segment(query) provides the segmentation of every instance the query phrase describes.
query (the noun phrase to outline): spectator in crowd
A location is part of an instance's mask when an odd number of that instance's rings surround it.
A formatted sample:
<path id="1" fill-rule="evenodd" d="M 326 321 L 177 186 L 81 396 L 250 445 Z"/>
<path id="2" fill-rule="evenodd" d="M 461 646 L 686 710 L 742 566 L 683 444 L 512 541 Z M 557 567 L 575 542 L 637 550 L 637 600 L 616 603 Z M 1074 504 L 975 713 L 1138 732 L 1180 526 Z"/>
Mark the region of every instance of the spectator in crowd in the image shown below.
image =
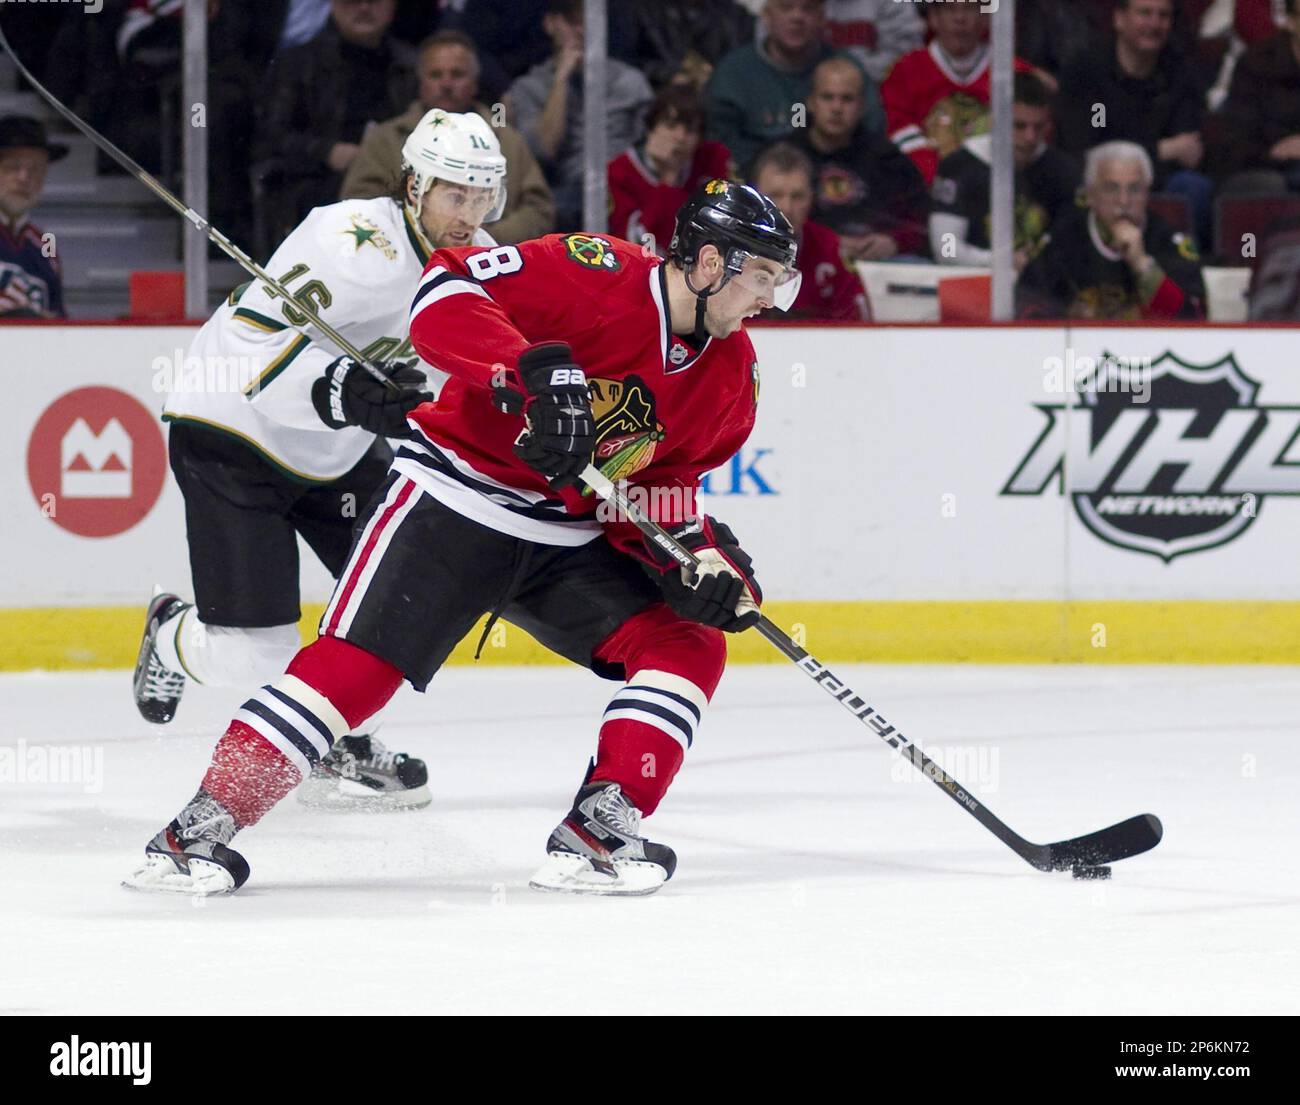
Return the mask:
<path id="1" fill-rule="evenodd" d="M 925 27 L 914 3 L 899 3 L 894 0 L 826 0 L 826 26 L 831 44 L 853 56 L 877 85 L 886 78 L 897 59 L 923 45 Z"/>
<path id="2" fill-rule="evenodd" d="M 1277 221 L 1263 236 L 1257 265 L 1253 272 L 1248 297 L 1250 321 L 1300 321 L 1300 219 L 1292 217 Z"/>
<path id="3" fill-rule="evenodd" d="M 720 143 L 702 140 L 707 115 L 700 95 L 690 85 L 669 85 L 656 96 L 647 116 L 645 140 L 620 154 L 609 164 L 608 179 L 611 212 L 608 226 L 613 235 L 652 247 L 661 257 L 665 255 L 672 236 L 677 212 L 699 185 L 712 178 L 728 178 L 731 174 L 729 151 Z"/>
<path id="4" fill-rule="evenodd" d="M 844 55 L 823 60 L 814 70 L 808 105 L 810 126 L 795 130 L 789 141 L 809 157 L 815 169 L 813 219 L 839 234 L 842 252 L 852 260 L 883 261 L 902 255 L 921 258 L 926 252 L 926 220 L 928 201 L 924 181 L 909 159 L 883 134 L 869 132 L 861 123 L 865 107 L 865 79 L 860 67 Z"/>
<path id="5" fill-rule="evenodd" d="M 1038 69 L 1040 79 L 1054 95 L 1059 89 L 1059 75 L 1078 56 L 1095 50 L 1105 38 L 1094 30 L 1088 5 L 1077 0 L 1019 0 L 1016 9 L 1016 49 L 1018 56 Z"/>
<path id="6" fill-rule="evenodd" d="M 289 6 L 285 0 L 246 5 L 208 0 L 207 55 L 208 59 L 204 125 L 208 135 L 209 216 L 237 243 L 249 244 L 252 227 L 249 218 L 249 174 L 254 133 L 254 108 L 261 95 L 264 75 Z M 115 33 L 123 83 L 114 96 L 112 133 L 127 152 L 152 172 L 181 171 L 180 123 L 189 113 L 181 101 L 183 0 L 131 0 Z"/>
<path id="7" fill-rule="evenodd" d="M 926 14 L 934 37 L 927 47 L 916 50 L 899 59 L 881 89 L 889 136 L 914 163 L 928 186 L 933 182 L 939 160 L 956 151 L 967 137 L 988 131 L 988 105 L 990 97 L 990 50 L 987 41 L 987 19 L 979 8 L 970 4 L 943 3 L 927 7 Z M 1017 58 L 1016 71 L 1030 71 L 1032 67 Z"/>
<path id="8" fill-rule="evenodd" d="M 47 141 L 44 125 L 35 118 L 13 115 L 0 118 L 0 318 L 41 318 L 64 317 L 61 266 L 54 249 L 37 226 L 27 217 L 40 198 L 49 164 L 67 155 L 68 147 Z"/>
<path id="9" fill-rule="evenodd" d="M 730 52 L 720 60 L 706 88 L 710 112 L 710 137 L 728 146 L 741 172 L 750 172 L 753 159 L 765 145 L 785 137 L 793 127 L 802 124 L 813 70 L 818 63 L 837 52 L 824 41 L 824 0 L 767 0 L 761 14 L 768 34 L 761 44 L 751 43 Z M 868 79 L 865 85 L 867 130 L 880 131 L 882 121 L 876 85 Z"/>
<path id="10" fill-rule="evenodd" d="M 453 0 L 445 5 L 438 25 L 442 29 L 456 29 L 467 33 L 476 43 L 483 66 L 482 85 L 487 96 L 494 101 L 504 96 L 513 81 L 547 60 L 552 52 L 544 26 L 549 0 Z M 634 12 L 627 0 L 607 3 L 608 50 L 611 57 L 631 63 L 635 28 Z"/>
<path id="11" fill-rule="evenodd" d="M 635 41 L 632 61 L 658 89 L 680 76 L 699 90 L 705 86 L 720 58 L 737 47 L 754 39 L 755 18 L 735 0 L 633 0 L 632 7 L 635 19 Z"/>
<path id="12" fill-rule="evenodd" d="M 586 93 L 583 65 L 584 49 L 584 21 L 583 0 L 548 0 L 543 26 L 553 45 L 553 56 L 512 83 L 508 96 L 509 117 L 526 138 L 554 189 L 559 230 L 576 229 L 581 219 L 585 162 L 583 150 L 583 98 Z M 622 150 L 641 138 L 644 114 L 653 96 L 649 83 L 639 71 L 612 57 L 607 60 L 605 89 L 597 90 L 607 118 L 607 143 L 610 150 Z"/>
<path id="13" fill-rule="evenodd" d="M 279 29 L 275 44 L 275 53 L 306 44 L 323 31 L 330 17 L 332 0 L 272 0 L 271 3 L 259 3 L 259 7 L 284 10 L 278 21 Z"/>
<path id="14" fill-rule="evenodd" d="M 1156 168 L 1156 186 L 1160 191 L 1185 195 L 1192 206 L 1198 238 L 1203 242 L 1211 241 L 1213 185 L 1209 177 L 1198 171 L 1205 154 L 1201 133 L 1205 110 L 1204 89 L 1188 56 L 1169 45 L 1174 15 L 1173 0 L 1117 0 L 1113 15 L 1114 41 L 1075 60 L 1062 73 L 1056 115 L 1059 145 L 1066 151 L 1080 155 L 1103 142 L 1129 140 L 1144 146 Z"/>
<path id="15" fill-rule="evenodd" d="M 308 43 L 285 51 L 274 61 L 257 128 L 256 157 L 261 161 L 274 161 L 286 201 L 281 220 L 297 224 L 310 208 L 336 202 L 345 172 L 356 156 L 367 126 L 403 112 L 416 94 L 415 51 L 389 36 L 396 0 L 332 0 L 331 18 L 324 30 Z"/>
<path id="16" fill-rule="evenodd" d="M 1204 317 L 1204 289 L 1196 247 L 1187 235 L 1174 231 L 1146 208 L 1155 172 L 1148 151 L 1139 144 L 1119 140 L 1091 148 L 1087 156 L 1084 179 L 1087 207 L 1062 218 L 1052 228 L 1039 255 L 1022 270 L 1017 287 L 1017 308 L 1019 317 L 1103 319 L 1163 319 Z"/>
<path id="17" fill-rule="evenodd" d="M 1221 116 L 1223 136 L 1216 152 L 1223 194 L 1266 194 L 1300 190 L 1300 0 L 1286 0 L 1287 27 L 1250 46 L 1238 63 Z"/>
<path id="18" fill-rule="evenodd" d="M 419 81 L 419 96 L 403 114 L 369 129 L 345 176 L 340 198 L 373 198 L 391 193 L 394 182 L 393 167 L 401 164 L 403 143 L 426 113 L 436 107 L 455 114 L 475 112 L 493 124 L 492 110 L 477 101 L 478 57 L 473 42 L 460 31 L 441 31 L 430 37 L 419 47 L 417 70 Z M 520 133 L 507 125 L 493 125 L 507 164 L 507 202 L 502 219 L 483 228 L 501 244 L 513 244 L 548 233 L 554 224 L 555 204 L 541 169 Z"/>
<path id="19" fill-rule="evenodd" d="M 1016 174 L 1014 218 L 1014 265 L 1018 272 L 1036 255 L 1053 223 L 1073 212 L 1080 179 L 1078 163 L 1073 157 L 1047 144 L 1052 121 L 1048 89 L 1034 73 L 1017 73 L 1014 80 L 1013 125 L 1013 155 Z M 991 181 L 992 139 L 988 134 L 968 138 L 961 149 L 941 161 L 933 187 L 929 224 L 931 250 L 937 262 L 958 265 L 985 266 L 991 264 Z"/>
<path id="20" fill-rule="evenodd" d="M 800 241 L 796 264 L 803 277 L 796 301 L 784 318 L 848 320 L 863 320 L 869 317 L 864 289 L 856 273 L 846 268 L 841 255 L 838 237 L 834 232 L 810 219 L 813 203 L 814 166 L 807 155 L 788 143 L 777 143 L 762 152 L 754 162 L 751 184 L 774 202 L 790 222 Z"/>

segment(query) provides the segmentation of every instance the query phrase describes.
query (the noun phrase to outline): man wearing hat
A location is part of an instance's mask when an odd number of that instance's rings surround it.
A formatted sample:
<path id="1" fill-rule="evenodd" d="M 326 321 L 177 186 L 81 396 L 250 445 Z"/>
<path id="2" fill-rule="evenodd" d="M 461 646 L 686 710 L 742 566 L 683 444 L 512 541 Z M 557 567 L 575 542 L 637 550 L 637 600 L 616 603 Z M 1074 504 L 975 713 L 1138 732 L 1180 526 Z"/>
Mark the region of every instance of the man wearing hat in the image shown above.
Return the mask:
<path id="1" fill-rule="evenodd" d="M 68 154 L 68 147 L 48 141 L 43 123 L 32 117 L 11 115 L 0 118 L 0 318 L 33 318 L 64 317 L 61 269 L 52 236 L 43 234 L 27 217 L 43 190 L 48 165 Z"/>

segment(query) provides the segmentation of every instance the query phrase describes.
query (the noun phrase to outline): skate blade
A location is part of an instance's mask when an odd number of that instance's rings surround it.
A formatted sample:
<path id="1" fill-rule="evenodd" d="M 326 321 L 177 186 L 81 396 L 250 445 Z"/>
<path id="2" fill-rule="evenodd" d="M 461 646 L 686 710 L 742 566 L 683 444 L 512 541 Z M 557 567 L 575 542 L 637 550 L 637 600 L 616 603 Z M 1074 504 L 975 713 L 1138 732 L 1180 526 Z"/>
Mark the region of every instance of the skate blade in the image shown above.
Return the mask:
<path id="1" fill-rule="evenodd" d="M 654 863 L 630 860 L 616 860 L 614 864 L 617 877 L 613 879 L 595 870 L 589 860 L 584 857 L 564 852 L 550 852 L 546 862 L 534 873 L 529 883 L 531 888 L 542 891 L 603 896 L 645 896 L 655 892 L 667 881 L 663 868 Z"/>
<path id="2" fill-rule="evenodd" d="M 320 780 L 309 777 L 297 789 L 297 800 L 308 808 L 333 812 L 381 813 L 419 809 L 431 805 L 432 797 L 427 785 L 407 790 L 378 792 L 349 781 Z"/>
<path id="3" fill-rule="evenodd" d="M 176 893 L 202 897 L 233 892 L 235 885 L 231 873 L 221 866 L 199 858 L 189 860 L 190 875 L 179 871 L 171 859 L 163 855 L 153 854 L 146 857 L 144 864 L 120 883 L 124 888 L 148 892 Z"/>

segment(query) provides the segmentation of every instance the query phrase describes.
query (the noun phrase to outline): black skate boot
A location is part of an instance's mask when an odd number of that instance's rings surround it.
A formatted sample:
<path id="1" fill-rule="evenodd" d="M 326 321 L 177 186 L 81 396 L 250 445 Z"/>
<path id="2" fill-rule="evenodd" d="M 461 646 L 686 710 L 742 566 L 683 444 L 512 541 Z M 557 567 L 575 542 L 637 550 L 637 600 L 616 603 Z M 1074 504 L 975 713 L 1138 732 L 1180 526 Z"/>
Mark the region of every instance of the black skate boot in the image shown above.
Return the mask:
<path id="1" fill-rule="evenodd" d="M 584 785 L 577 794 L 572 810 L 551 834 L 547 842 L 548 860 L 529 880 L 534 889 L 575 893 L 614 895 L 646 895 L 656 891 L 675 873 L 676 859 L 673 849 L 640 836 L 640 813 L 623 794 L 618 783 L 601 782 Z"/>
<path id="2" fill-rule="evenodd" d="M 189 605 L 174 594 L 161 593 L 153 597 L 147 609 L 145 625 L 134 674 L 133 685 L 135 703 L 144 720 L 157 724 L 165 724 L 173 719 L 185 685 L 185 676 L 166 667 L 159 659 L 155 644 L 159 626 Z"/>
<path id="3" fill-rule="evenodd" d="M 404 754 L 392 752 L 371 735 L 349 735 L 341 738 L 298 788 L 299 801 L 312 808 L 342 811 L 389 811 L 421 808 L 432 803 L 427 785 L 427 768 L 423 761 Z"/>
<path id="4" fill-rule="evenodd" d="M 144 863 L 123 885 L 134 889 L 207 895 L 233 892 L 245 883 L 251 871 L 243 856 L 227 845 L 237 831 L 234 819 L 224 806 L 201 788 L 176 818 L 146 845 Z"/>

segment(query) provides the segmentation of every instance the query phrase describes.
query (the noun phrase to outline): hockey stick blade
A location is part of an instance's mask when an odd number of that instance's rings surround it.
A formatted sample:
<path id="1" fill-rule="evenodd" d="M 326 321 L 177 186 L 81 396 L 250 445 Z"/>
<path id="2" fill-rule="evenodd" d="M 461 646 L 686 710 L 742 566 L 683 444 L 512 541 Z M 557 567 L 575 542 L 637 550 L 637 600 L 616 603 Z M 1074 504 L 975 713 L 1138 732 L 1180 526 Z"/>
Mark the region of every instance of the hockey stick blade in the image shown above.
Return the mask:
<path id="1" fill-rule="evenodd" d="M 1042 870 L 1067 870 L 1076 865 L 1102 866 L 1146 852 L 1154 848 L 1163 838 L 1163 825 L 1154 814 L 1142 814 L 1089 834 L 1064 841 L 1037 847 L 1038 855 L 1029 861 Z"/>

